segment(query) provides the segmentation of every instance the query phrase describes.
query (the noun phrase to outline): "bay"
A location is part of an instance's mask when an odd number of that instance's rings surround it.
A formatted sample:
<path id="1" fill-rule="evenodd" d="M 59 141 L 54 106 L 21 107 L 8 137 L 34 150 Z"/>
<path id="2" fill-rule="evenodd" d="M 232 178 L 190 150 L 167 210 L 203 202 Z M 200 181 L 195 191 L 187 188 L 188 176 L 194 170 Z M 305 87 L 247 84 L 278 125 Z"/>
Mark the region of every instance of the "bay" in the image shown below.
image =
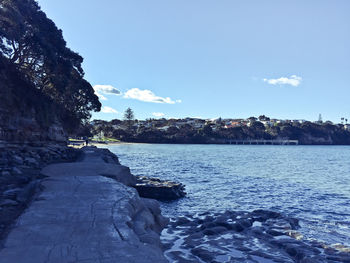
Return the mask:
<path id="1" fill-rule="evenodd" d="M 330 244 L 339 243 L 350 247 L 350 146 L 300 146 L 254 145 L 180 145 L 158 144 L 120 144 L 106 146 L 118 156 L 122 164 L 130 167 L 131 171 L 134 175 L 143 175 L 181 182 L 186 185 L 187 197 L 176 201 L 161 203 L 162 213 L 169 217 L 177 217 L 186 213 L 215 212 L 221 212 L 227 210 L 238 210 L 271 209 L 299 219 L 301 227 L 300 231 L 306 239 L 313 239 Z"/>

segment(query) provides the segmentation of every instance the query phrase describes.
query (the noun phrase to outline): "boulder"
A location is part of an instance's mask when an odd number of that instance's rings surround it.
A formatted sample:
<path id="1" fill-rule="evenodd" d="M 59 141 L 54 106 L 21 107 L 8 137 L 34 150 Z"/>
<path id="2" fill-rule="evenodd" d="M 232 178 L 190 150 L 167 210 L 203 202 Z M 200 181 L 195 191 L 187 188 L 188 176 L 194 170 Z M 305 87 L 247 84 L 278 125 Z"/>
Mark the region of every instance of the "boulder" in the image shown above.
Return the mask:
<path id="1" fill-rule="evenodd" d="M 150 198 L 160 200 L 174 200 L 186 196 L 185 187 L 183 184 L 169 181 L 161 180 L 156 178 L 152 178 L 144 176 L 136 176 L 136 183 L 135 187 L 141 197 Z"/>

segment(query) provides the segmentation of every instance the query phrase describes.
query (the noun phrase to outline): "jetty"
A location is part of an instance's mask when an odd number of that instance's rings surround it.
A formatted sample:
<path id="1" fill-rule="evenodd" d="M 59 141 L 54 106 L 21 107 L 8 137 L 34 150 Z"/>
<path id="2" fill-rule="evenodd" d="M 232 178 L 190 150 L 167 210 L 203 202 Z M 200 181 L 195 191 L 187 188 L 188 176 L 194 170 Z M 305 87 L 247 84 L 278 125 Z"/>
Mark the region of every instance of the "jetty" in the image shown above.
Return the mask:
<path id="1" fill-rule="evenodd" d="M 257 139 L 255 140 L 224 140 L 223 143 L 226 144 L 246 145 L 298 145 L 300 141 L 296 140 L 282 140 L 284 139 L 276 140 L 271 140 Z"/>

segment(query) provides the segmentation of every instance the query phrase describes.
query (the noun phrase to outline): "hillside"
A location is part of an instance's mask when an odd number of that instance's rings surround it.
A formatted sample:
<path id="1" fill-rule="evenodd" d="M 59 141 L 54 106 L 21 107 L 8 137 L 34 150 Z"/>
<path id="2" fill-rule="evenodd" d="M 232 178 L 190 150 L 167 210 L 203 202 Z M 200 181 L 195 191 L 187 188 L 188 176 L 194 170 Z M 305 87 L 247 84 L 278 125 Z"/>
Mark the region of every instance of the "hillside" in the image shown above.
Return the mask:
<path id="1" fill-rule="evenodd" d="M 310 145 L 350 145 L 350 133 L 348 125 L 338 124 L 334 124 L 330 122 L 318 123 L 307 121 L 269 120 L 259 120 L 256 118 L 252 117 L 245 120 L 205 120 L 189 118 L 177 120 L 173 119 L 168 120 L 164 119 L 141 121 L 135 121 L 130 130 L 126 121 L 116 120 L 109 122 L 99 120 L 95 120 L 90 127 L 91 133 L 97 137 L 103 134 L 104 136 L 130 142 L 155 143 L 226 143 L 230 140 L 298 140 L 299 144 Z"/>

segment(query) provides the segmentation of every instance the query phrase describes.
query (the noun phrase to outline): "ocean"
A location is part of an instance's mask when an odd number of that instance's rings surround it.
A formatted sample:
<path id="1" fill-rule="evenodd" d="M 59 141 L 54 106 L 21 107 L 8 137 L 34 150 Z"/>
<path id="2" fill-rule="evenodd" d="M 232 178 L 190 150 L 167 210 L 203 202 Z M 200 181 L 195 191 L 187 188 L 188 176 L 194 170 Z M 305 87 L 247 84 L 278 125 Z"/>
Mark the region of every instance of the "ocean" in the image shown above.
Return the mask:
<path id="1" fill-rule="evenodd" d="M 158 144 L 120 144 L 106 147 L 118 156 L 121 164 L 130 167 L 132 174 L 148 176 L 180 182 L 186 185 L 187 197 L 174 201 L 161 203 L 162 213 L 166 216 L 173 218 L 189 213 L 236 211 L 251 211 L 257 209 L 267 209 L 279 212 L 299 219 L 301 227 L 299 231 L 305 240 L 315 240 L 329 244 L 342 244 L 350 247 L 350 146 L 305 146 L 249 145 L 180 145 Z"/>

